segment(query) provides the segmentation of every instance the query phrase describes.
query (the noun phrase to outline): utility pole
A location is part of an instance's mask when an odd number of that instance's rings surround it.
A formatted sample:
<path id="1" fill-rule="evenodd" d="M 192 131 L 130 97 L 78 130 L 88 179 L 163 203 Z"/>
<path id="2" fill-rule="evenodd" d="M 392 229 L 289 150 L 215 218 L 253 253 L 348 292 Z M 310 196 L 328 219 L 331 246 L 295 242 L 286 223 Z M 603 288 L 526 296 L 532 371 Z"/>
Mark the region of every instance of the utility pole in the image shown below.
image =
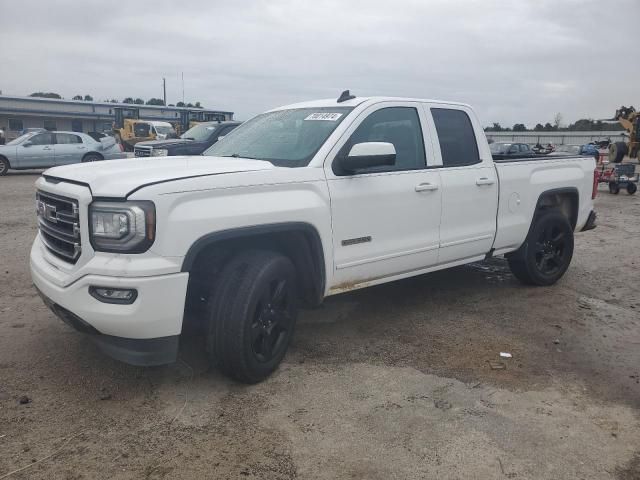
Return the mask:
<path id="1" fill-rule="evenodd" d="M 184 93 L 184 74 L 183 72 L 181 73 L 182 77 L 182 101 L 184 104 L 184 98 L 185 100 Z"/>
<path id="2" fill-rule="evenodd" d="M 167 105 L 166 90 L 166 80 L 163 76 L 163 99 L 165 107 Z"/>

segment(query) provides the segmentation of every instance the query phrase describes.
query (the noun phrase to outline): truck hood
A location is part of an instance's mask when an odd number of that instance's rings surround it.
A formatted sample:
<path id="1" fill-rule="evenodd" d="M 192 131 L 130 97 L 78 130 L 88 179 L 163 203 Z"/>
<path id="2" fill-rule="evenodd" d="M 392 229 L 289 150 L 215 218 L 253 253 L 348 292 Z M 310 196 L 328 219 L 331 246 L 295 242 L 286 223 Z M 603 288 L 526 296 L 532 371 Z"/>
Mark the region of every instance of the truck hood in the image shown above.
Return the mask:
<path id="1" fill-rule="evenodd" d="M 42 175 L 48 179 L 67 181 L 87 185 L 91 190 L 93 197 L 108 197 L 125 198 L 133 191 L 147 185 L 168 182 L 187 178 L 271 169 L 275 168 L 272 164 L 266 161 L 237 158 L 202 156 L 175 156 L 161 158 L 157 157 L 103 161 L 55 167 L 45 171 Z"/>

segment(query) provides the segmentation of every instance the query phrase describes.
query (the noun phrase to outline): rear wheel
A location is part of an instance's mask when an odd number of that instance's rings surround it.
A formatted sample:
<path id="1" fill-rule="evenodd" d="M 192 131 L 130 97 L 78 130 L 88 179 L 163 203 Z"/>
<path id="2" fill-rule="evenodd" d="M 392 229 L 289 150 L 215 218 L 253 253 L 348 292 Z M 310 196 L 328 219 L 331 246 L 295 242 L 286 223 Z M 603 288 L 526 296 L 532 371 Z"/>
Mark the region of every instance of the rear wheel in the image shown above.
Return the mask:
<path id="1" fill-rule="evenodd" d="M 525 284 L 543 286 L 552 285 L 562 277 L 568 268 L 572 258 L 574 243 L 573 230 L 566 216 L 557 210 L 548 210 L 542 212 L 537 218 L 523 245 L 519 250 L 508 257 L 509 266 L 515 277 Z"/>
<path id="2" fill-rule="evenodd" d="M 636 193 L 637 189 L 637 185 L 635 183 L 629 182 L 626 187 L 628 194 L 632 195 Z"/>
<path id="3" fill-rule="evenodd" d="M 625 142 L 614 142 L 609 147 L 609 160 L 614 163 L 620 163 L 628 152 L 628 148 Z"/>
<path id="4" fill-rule="evenodd" d="M 213 362 L 228 376 L 245 383 L 256 383 L 263 380 L 276 370 L 285 355 L 293 333 L 297 314 L 296 301 L 296 273 L 292 262 L 286 257 L 277 253 L 257 250 L 240 253 L 225 267 L 215 290 L 210 296 L 207 341 L 207 348 Z"/>
<path id="5" fill-rule="evenodd" d="M 0 176 L 3 176 L 7 174 L 10 167 L 8 160 L 4 158 L 0 157 Z"/>
<path id="6" fill-rule="evenodd" d="M 96 154 L 88 154 L 82 159 L 82 163 L 86 163 L 91 162 L 102 160 L 102 158 L 100 155 Z"/>
<path id="7" fill-rule="evenodd" d="M 612 194 L 619 194 L 620 190 L 620 187 L 618 183 L 616 182 L 610 182 L 609 185 L 609 192 Z"/>

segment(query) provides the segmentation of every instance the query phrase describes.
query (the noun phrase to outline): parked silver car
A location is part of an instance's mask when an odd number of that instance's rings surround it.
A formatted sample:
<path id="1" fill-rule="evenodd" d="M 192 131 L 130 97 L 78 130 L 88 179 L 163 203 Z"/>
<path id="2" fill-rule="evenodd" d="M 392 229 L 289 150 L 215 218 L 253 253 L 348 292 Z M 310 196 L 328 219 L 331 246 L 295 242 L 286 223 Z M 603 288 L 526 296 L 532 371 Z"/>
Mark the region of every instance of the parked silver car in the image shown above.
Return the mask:
<path id="1" fill-rule="evenodd" d="M 0 176 L 6 175 L 9 169 L 20 169 L 43 168 L 82 162 L 126 158 L 126 154 L 121 149 L 113 137 L 106 137 L 97 141 L 87 134 L 75 132 L 48 132 L 29 132 L 4 145 L 0 146 Z"/>

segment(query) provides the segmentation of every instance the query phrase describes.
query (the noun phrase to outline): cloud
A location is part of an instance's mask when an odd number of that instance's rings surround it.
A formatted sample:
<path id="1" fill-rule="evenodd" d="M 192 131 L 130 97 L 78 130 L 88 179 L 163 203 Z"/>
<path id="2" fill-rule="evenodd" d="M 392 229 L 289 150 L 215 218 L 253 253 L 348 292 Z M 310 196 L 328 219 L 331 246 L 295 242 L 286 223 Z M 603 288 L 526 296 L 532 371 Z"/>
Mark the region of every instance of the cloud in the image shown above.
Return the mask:
<path id="1" fill-rule="evenodd" d="M 629 36 L 620 25 L 620 18 L 640 18 L 640 3 L 635 0 L 610 1 L 604 9 L 600 0 L 507 0 L 343 1 L 250 0 L 239 2 L 200 1 L 180 2 L 160 0 L 128 2 L 125 8 L 115 8 L 101 1 L 30 1 L 27 8 L 15 1 L 3 4 L 3 28 L 0 32 L 0 89 L 7 94 L 25 95 L 38 90 L 56 91 L 66 97 L 89 93 L 96 98 L 161 97 L 163 76 L 167 78 L 169 103 L 182 100 L 181 71 L 185 79 L 185 101 L 200 101 L 208 107 L 235 111 L 241 120 L 274 106 L 316 98 L 334 97 L 348 87 L 357 95 L 391 95 L 460 100 L 474 105 L 484 125 L 496 121 L 506 125 L 552 121 L 555 112 L 562 112 L 566 122 L 582 117 L 609 117 L 620 104 L 638 103 L 635 79 L 640 77 L 640 64 L 627 61 Z"/>

